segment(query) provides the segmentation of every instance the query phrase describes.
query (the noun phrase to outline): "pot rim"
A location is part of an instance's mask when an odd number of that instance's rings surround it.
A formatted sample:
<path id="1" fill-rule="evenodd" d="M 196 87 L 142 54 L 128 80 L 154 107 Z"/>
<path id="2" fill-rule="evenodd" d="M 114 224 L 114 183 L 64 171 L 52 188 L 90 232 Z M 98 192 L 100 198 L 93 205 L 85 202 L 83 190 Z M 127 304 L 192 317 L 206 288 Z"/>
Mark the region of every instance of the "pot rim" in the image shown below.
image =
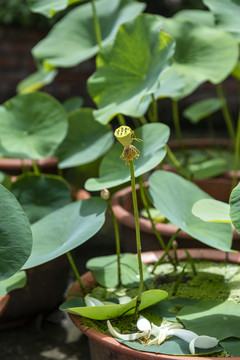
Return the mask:
<path id="1" fill-rule="evenodd" d="M 83 323 L 80 316 L 69 314 L 68 315 L 75 326 L 92 340 L 110 349 L 112 349 L 130 356 L 135 356 L 140 359 L 159 360 L 159 359 L 166 360 L 177 360 L 187 358 L 187 359 L 191 358 L 190 355 L 173 355 L 159 354 L 148 352 L 142 352 L 128 347 L 117 342 L 114 338 L 95 329 L 90 327 L 86 327 Z M 193 258 L 203 260 L 213 260 L 219 262 L 223 261 L 227 259 L 231 262 L 240 264 L 240 253 L 227 253 L 214 249 L 189 248 L 188 251 Z M 142 255 L 143 262 L 148 264 L 159 259 L 163 255 L 164 251 L 160 250 L 158 251 L 153 251 L 143 252 Z M 97 284 L 91 271 L 87 271 L 81 278 L 85 286 L 90 290 Z M 228 358 L 216 357 L 200 357 L 194 355 L 194 359 L 199 360 L 223 360 Z M 81 294 L 81 291 L 77 280 L 68 291 Z M 179 259 L 184 260 L 187 256 L 184 249 L 177 249 Z M 233 360 L 240 360 L 240 356 L 235 357 L 228 357 Z M 71 298 L 72 296 L 67 297 Z"/>
<path id="2" fill-rule="evenodd" d="M 127 186 L 113 194 L 111 200 L 112 208 L 117 219 L 120 224 L 132 228 L 130 229 L 135 229 L 135 218 L 133 214 L 122 206 L 121 201 L 122 198 L 130 197 L 132 192 L 131 186 Z M 164 237 L 171 237 L 179 228 L 175 225 L 167 223 L 155 223 L 155 226 L 158 232 Z M 151 224 L 150 220 L 144 218 L 140 216 L 139 221 L 140 231 L 147 233 L 154 234 Z M 177 236 L 178 239 L 192 239 L 194 238 L 181 229 Z M 239 240 L 239 235 L 235 228 L 232 229 L 233 235 L 233 240 Z M 140 185 L 136 184 L 136 190 L 139 190 L 139 186 Z M 149 184 L 146 182 L 146 187 Z"/>

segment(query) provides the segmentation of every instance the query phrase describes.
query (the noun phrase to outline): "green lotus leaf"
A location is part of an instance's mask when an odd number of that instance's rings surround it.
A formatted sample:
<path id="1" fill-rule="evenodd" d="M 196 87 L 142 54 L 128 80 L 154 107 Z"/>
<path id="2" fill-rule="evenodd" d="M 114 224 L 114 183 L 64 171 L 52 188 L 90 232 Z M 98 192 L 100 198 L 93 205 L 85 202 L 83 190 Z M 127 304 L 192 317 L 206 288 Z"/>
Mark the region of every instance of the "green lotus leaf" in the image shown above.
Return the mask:
<path id="1" fill-rule="evenodd" d="M 168 66 L 174 51 L 175 44 L 173 39 L 167 34 L 160 32 L 162 23 L 157 16 L 146 14 L 141 14 L 135 19 L 126 23 L 120 27 L 114 41 L 110 44 L 102 49 L 97 60 L 97 71 L 88 79 L 88 88 L 91 96 L 98 106 L 98 110 L 93 111 L 95 118 L 102 123 L 106 123 L 118 113 L 136 117 L 143 115 L 146 111 L 152 98 L 151 95 L 159 86 L 159 81 L 162 73 Z"/>
<path id="2" fill-rule="evenodd" d="M 60 310 L 69 312 L 70 313 L 83 316 L 89 318 L 97 320 L 103 320 L 112 319 L 118 317 L 122 315 L 133 315 L 135 311 L 136 302 L 138 297 L 134 297 L 130 302 L 123 304 L 118 304 L 99 306 L 81 306 L 82 301 L 74 298 L 74 304 L 71 300 L 67 301 L 60 306 Z M 139 309 L 140 311 L 162 300 L 167 297 L 167 292 L 163 290 L 153 289 L 154 290 L 149 290 L 142 293 L 141 303 Z M 77 303 L 80 303 L 80 306 L 77 306 Z"/>
<path id="3" fill-rule="evenodd" d="M 86 265 L 87 269 L 92 271 L 97 282 L 101 285 L 105 287 L 112 288 L 117 288 L 118 284 L 117 255 L 111 255 L 107 256 L 104 256 L 93 258 L 88 261 Z M 122 285 L 126 287 L 138 287 L 139 279 L 139 270 L 137 257 L 133 254 L 125 253 L 121 255 L 120 259 L 121 265 L 121 273 Z M 143 263 L 143 268 L 144 282 L 150 278 L 146 267 Z"/>
<path id="4" fill-rule="evenodd" d="M 92 109 L 85 108 L 77 110 L 69 114 L 69 121 L 68 132 L 66 137 L 58 149 L 56 153 L 59 160 L 59 168 L 63 169 L 86 164 L 95 160 L 107 152 L 112 145 L 114 140 L 112 131 L 95 120 L 92 114 Z"/>
<path id="5" fill-rule="evenodd" d="M 45 16 L 50 18 L 55 15 L 56 12 L 63 10 L 73 3 L 82 2 L 85 0 L 27 0 L 29 6 L 32 12 L 37 13 L 39 13 Z"/>
<path id="6" fill-rule="evenodd" d="M 57 147 L 65 137 L 67 132 L 67 116 L 65 111 L 61 104 L 51 96 L 47 94 L 39 92 L 29 93 L 30 94 L 19 95 L 9 100 L 2 106 L 0 106 L 0 141 L 6 155 L 12 157 L 39 159 L 46 157 L 52 156 Z"/>
<path id="7" fill-rule="evenodd" d="M 201 190 L 193 183 L 176 174 L 165 171 L 156 171 L 149 177 L 149 194 L 152 200 L 153 205 L 161 211 L 168 220 L 201 242 L 211 247 L 225 251 L 231 251 L 232 239 L 232 229 L 230 224 L 218 224 L 205 222 L 196 217 L 192 213 L 192 207 L 199 199 L 208 199 L 211 197 Z"/>
<path id="8" fill-rule="evenodd" d="M 189 106 L 189 107 L 184 110 L 183 115 L 193 123 L 195 124 L 199 122 L 200 120 L 205 118 L 211 115 L 215 112 L 219 110 L 224 106 L 224 102 L 221 99 L 217 98 L 211 98 L 203 100 L 202 100 Z"/>
<path id="9" fill-rule="evenodd" d="M 191 331 L 195 332 L 199 335 L 205 335 L 215 337 L 220 341 L 227 338 L 232 337 L 236 337 L 240 338 L 240 330 L 239 326 L 240 314 L 240 305 L 229 302 L 224 302 L 208 300 L 202 300 L 191 306 L 186 306 L 180 310 L 177 317 L 183 323 L 184 327 Z"/>
<path id="10" fill-rule="evenodd" d="M 193 92 L 199 85 L 207 81 L 217 84 L 223 81 L 232 71 L 236 65 L 239 53 L 237 41 L 232 36 L 232 35 L 221 29 L 209 27 L 198 23 L 183 19 L 167 18 L 161 17 L 163 24 L 163 31 L 173 36 L 176 42 L 176 50 L 173 59 L 173 63 L 170 69 L 176 73 L 180 73 L 186 77 L 185 88 L 174 98 L 178 100 Z"/>
<path id="11" fill-rule="evenodd" d="M 229 204 L 213 199 L 203 199 L 199 200 L 193 205 L 192 212 L 195 216 L 199 217 L 201 220 L 209 222 L 222 222 L 231 223 L 231 219 L 229 214 L 230 210 L 230 208 Z"/>
<path id="12" fill-rule="evenodd" d="M 240 232 L 240 184 L 238 184 L 232 191 L 230 197 L 230 217 L 233 225 L 239 234 Z"/>
<path id="13" fill-rule="evenodd" d="M 229 355 L 234 356 L 239 356 L 240 354 L 240 340 L 239 338 L 231 337 L 230 338 L 222 340 L 220 343 L 221 346 L 226 350 Z"/>
<path id="14" fill-rule="evenodd" d="M 68 114 L 82 107 L 83 103 L 83 98 L 79 96 L 73 96 L 63 102 L 63 105 Z"/>
<path id="15" fill-rule="evenodd" d="M 106 201 L 97 197 L 75 202 L 51 213 L 32 225 L 33 245 L 31 255 L 23 268 L 24 269 L 30 268 L 44 263 L 58 257 L 79 246 L 85 242 L 98 232 L 104 223 L 105 219 Z"/>
<path id="16" fill-rule="evenodd" d="M 121 340 L 116 338 L 117 341 L 131 348 L 139 351 L 146 352 L 161 354 L 176 355 L 191 355 L 190 351 L 189 350 L 189 343 L 185 342 L 185 341 L 175 337 L 176 338 L 170 338 L 166 340 L 166 341 L 159 345 L 154 345 L 148 346 L 144 345 L 139 341 L 129 341 Z M 208 354 L 221 352 L 223 349 L 219 346 L 214 348 L 209 349 L 205 349 L 195 348 L 196 354 L 197 355 L 203 355 L 201 356 L 208 355 Z"/>
<path id="17" fill-rule="evenodd" d="M 142 142 L 133 142 L 140 152 L 139 158 L 134 160 L 135 176 L 137 177 L 149 171 L 159 164 L 162 161 L 166 154 L 165 145 L 169 137 L 169 129 L 166 125 L 157 123 L 144 125 L 136 130 L 135 133 L 136 137 L 143 140 Z M 130 169 L 120 157 L 123 150 L 122 145 L 117 141 L 110 150 L 104 157 L 101 163 L 99 171 L 99 178 L 91 178 L 86 181 L 85 188 L 90 191 L 98 191 L 104 188 L 111 188 L 130 181 Z"/>
<path id="18" fill-rule="evenodd" d="M 55 68 L 49 71 L 47 71 L 43 69 L 39 69 L 34 73 L 29 76 L 20 82 L 17 87 L 17 92 L 23 94 L 38 90 L 47 85 L 51 83 L 55 78 L 58 72 Z"/>
<path id="19" fill-rule="evenodd" d="M 175 69 L 172 69 L 172 67 L 169 67 L 163 74 L 160 80 L 160 85 L 158 90 L 154 92 L 154 95 L 155 99 L 168 97 L 171 98 L 177 98 L 181 92 L 183 92 L 185 88 L 187 80 L 186 77 Z"/>
<path id="20" fill-rule="evenodd" d="M 18 271 L 18 272 L 9 278 L 4 280 L 0 281 L 0 297 L 9 293 L 13 290 L 17 289 L 22 288 L 26 285 L 27 280 L 25 271 Z"/>
<path id="21" fill-rule="evenodd" d="M 193 22 L 201 24 L 206 26 L 213 27 L 215 26 L 215 20 L 214 16 L 210 11 L 194 9 L 186 9 L 184 10 L 179 11 L 174 15 L 174 19 L 180 20 L 184 20 Z"/>
<path id="22" fill-rule="evenodd" d="M 44 216 L 70 203 L 72 199 L 71 194 L 70 188 L 65 180 L 58 176 L 50 175 L 37 175 L 29 173 L 18 177 L 17 181 L 12 184 L 11 191 L 18 200 L 29 219 L 30 223 L 34 223 L 40 219 Z"/>
<path id="23" fill-rule="evenodd" d="M 224 0 L 220 1 L 216 0 L 203 0 L 203 2 L 210 10 L 214 15 L 215 19 L 216 26 L 228 31 L 239 41 L 240 41 L 240 27 L 239 23 L 240 13 L 240 1 L 238 0 Z"/>
<path id="24" fill-rule="evenodd" d="M 45 39 L 41 40 L 32 50 L 34 56 L 38 63 L 42 63 L 47 61 L 47 63 L 57 67 L 67 67 L 74 66 L 86 60 L 91 58 L 97 54 L 99 50 L 95 33 L 94 21 L 91 2 L 80 6 L 72 10 L 61 20 L 54 26 Z M 101 30 L 102 45 L 105 45 L 114 38 L 118 28 L 121 24 L 132 19 L 145 9 L 145 4 L 134 1 L 118 0 L 113 1 L 105 0 L 100 0 L 95 3 L 98 18 Z"/>
<path id="25" fill-rule="evenodd" d="M 0 280 L 4 280 L 9 278 L 19 271 L 30 255 L 32 246 L 32 235 L 30 225 L 27 217 L 15 197 L 0 184 L 1 213 L 0 222 L 0 256 L 1 260 L 0 265 Z"/>

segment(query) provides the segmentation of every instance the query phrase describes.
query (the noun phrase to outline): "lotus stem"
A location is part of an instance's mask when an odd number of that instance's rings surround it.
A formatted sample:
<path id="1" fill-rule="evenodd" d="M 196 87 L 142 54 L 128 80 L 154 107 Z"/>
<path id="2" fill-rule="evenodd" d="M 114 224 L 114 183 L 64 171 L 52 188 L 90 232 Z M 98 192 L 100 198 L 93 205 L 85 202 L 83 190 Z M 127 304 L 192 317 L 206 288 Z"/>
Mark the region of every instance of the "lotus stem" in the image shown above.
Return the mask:
<path id="1" fill-rule="evenodd" d="M 173 242 L 176 238 L 181 229 L 179 228 L 172 236 L 169 241 L 166 248 L 167 250 L 168 252 L 172 246 Z M 161 264 L 166 256 L 166 251 L 162 256 L 154 265 L 152 270 L 152 274 L 154 274 L 154 270 L 155 271 L 157 266 Z M 176 264 L 173 265 L 176 267 Z"/>
<path id="2" fill-rule="evenodd" d="M 178 102 L 176 100 L 172 100 L 172 104 L 173 118 L 174 125 L 176 136 L 178 140 L 180 146 L 183 151 L 184 149 L 184 145 L 183 138 L 180 125 L 179 113 Z"/>
<path id="3" fill-rule="evenodd" d="M 120 257 L 121 253 L 120 240 L 119 231 L 117 222 L 116 217 L 112 208 L 112 206 L 110 201 L 108 198 L 107 202 L 109 210 L 111 214 L 114 226 L 115 235 L 116 247 L 117 260 L 118 278 L 118 286 L 119 288 L 122 286 L 121 267 Z"/>
<path id="4" fill-rule="evenodd" d="M 36 161 L 32 159 L 32 164 L 33 170 L 35 175 L 40 175 L 40 171 Z"/>
<path id="5" fill-rule="evenodd" d="M 118 122 L 120 126 L 123 125 L 121 126 L 126 125 L 126 123 L 123 115 L 122 114 L 118 114 L 117 116 Z"/>
<path id="6" fill-rule="evenodd" d="M 223 104 L 222 111 L 225 121 L 228 131 L 230 137 L 234 145 L 235 143 L 235 131 L 232 119 L 228 108 L 226 99 L 224 95 L 221 83 L 220 83 L 218 84 L 217 85 L 217 93 L 220 100 L 222 100 Z"/>
<path id="7" fill-rule="evenodd" d="M 143 290 L 143 269 L 141 255 L 141 243 L 140 234 L 139 217 L 138 210 L 137 197 L 135 181 L 134 167 L 133 160 L 129 160 L 130 170 L 131 180 L 132 194 L 133 206 L 135 219 L 136 237 L 137 253 L 139 272 L 139 290 L 136 305 L 134 317 L 134 322 L 136 322 L 137 318 Z"/>
<path id="8" fill-rule="evenodd" d="M 173 263 L 171 256 L 169 255 L 169 251 L 166 246 L 162 237 L 158 231 L 157 230 L 151 215 L 148 204 L 145 194 L 145 189 L 143 185 L 143 182 L 141 176 L 140 178 L 139 176 L 138 181 L 140 188 L 140 195 L 144 206 L 147 212 L 149 220 L 150 220 L 153 231 L 159 242 L 162 248 L 165 252 L 168 257 L 170 263 L 174 264 Z"/>
<path id="9" fill-rule="evenodd" d="M 149 113 L 149 117 L 151 122 L 158 122 L 158 115 L 157 104 L 157 100 L 155 99 L 153 95 L 152 96 L 152 100 L 150 109 Z"/>
<path id="10" fill-rule="evenodd" d="M 237 184 L 237 173 L 239 166 L 239 161 L 240 139 L 240 109 L 239 111 L 238 118 L 237 129 L 235 142 L 234 155 L 234 172 L 232 186 L 232 190 Z"/>
<path id="11" fill-rule="evenodd" d="M 85 294 L 89 293 L 88 292 L 82 281 L 79 273 L 75 263 L 71 254 L 69 250 L 66 254 L 70 264 L 72 268 L 78 282 L 80 286 L 80 287 Z"/>
<path id="12" fill-rule="evenodd" d="M 165 147 L 167 152 L 167 154 L 175 167 L 176 167 L 180 174 L 184 176 L 187 179 L 191 181 L 192 180 L 190 175 L 188 173 L 182 166 L 175 156 L 173 152 L 172 152 L 170 148 L 166 143 Z"/>
<path id="13" fill-rule="evenodd" d="M 95 0 L 91 0 L 92 9 L 93 13 L 94 25 L 96 38 L 100 51 L 102 48 L 102 43 L 101 30 L 98 17 L 97 14 L 95 2 Z"/>

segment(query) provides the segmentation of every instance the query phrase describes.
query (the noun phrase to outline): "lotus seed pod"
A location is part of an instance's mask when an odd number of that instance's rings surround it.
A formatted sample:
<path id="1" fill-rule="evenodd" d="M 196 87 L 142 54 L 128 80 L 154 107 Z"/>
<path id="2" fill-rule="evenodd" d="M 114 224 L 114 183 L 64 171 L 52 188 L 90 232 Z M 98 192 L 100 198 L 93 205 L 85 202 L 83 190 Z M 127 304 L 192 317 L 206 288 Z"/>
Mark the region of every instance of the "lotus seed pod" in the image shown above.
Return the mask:
<path id="1" fill-rule="evenodd" d="M 124 147 L 128 148 L 130 145 L 132 141 L 132 129 L 130 127 L 123 125 L 125 126 L 121 126 L 115 130 L 114 134 L 117 139 Z"/>

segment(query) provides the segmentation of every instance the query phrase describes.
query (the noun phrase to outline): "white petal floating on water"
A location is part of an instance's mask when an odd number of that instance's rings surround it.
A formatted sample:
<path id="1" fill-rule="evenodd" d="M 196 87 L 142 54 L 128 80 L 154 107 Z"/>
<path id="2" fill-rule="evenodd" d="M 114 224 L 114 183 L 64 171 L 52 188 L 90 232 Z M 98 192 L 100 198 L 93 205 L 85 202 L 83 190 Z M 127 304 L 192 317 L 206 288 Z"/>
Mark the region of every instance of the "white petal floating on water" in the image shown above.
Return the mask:
<path id="1" fill-rule="evenodd" d="M 142 337 L 146 337 L 148 333 L 146 332 L 138 332 L 136 333 L 122 334 L 115 330 L 108 319 L 107 322 L 108 329 L 112 336 L 113 336 L 120 339 L 129 341 L 134 340 L 135 340 Z"/>
<path id="2" fill-rule="evenodd" d="M 198 336 L 197 334 L 189 330 L 183 329 L 172 329 L 168 331 L 168 336 L 173 335 L 180 338 L 185 341 L 189 343 Z"/>
<path id="3" fill-rule="evenodd" d="M 203 335 L 199 336 L 198 336 L 191 340 L 190 344 L 189 345 L 189 349 L 191 353 L 191 354 L 195 354 L 195 347 L 201 348 L 204 349 L 208 349 L 214 347 L 218 344 L 218 339 L 217 339 L 214 337 L 207 336 Z"/>
<path id="4" fill-rule="evenodd" d="M 142 316 L 139 316 L 139 318 L 137 322 L 137 328 L 141 331 L 145 331 L 150 333 L 151 328 L 151 324 L 150 323 L 147 319 Z"/>
<path id="5" fill-rule="evenodd" d="M 102 302 L 99 300 L 95 298 L 88 295 L 86 295 L 84 299 L 85 301 L 86 306 L 104 306 L 103 302 Z"/>

